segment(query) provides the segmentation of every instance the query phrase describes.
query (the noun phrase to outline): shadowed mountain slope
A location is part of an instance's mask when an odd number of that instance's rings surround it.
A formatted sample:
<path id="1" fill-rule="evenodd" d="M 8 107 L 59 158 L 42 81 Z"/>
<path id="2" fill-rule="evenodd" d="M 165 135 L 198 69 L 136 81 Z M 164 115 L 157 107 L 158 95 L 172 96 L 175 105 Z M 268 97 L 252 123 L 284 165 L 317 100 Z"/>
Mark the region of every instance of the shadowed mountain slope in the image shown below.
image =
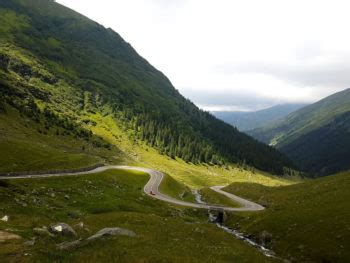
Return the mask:
<path id="1" fill-rule="evenodd" d="M 179 157 L 189 162 L 196 163 L 202 162 L 220 164 L 227 162 L 245 162 L 260 169 L 282 174 L 284 167 L 293 165 L 286 157 L 274 149 L 262 144 L 209 114 L 200 110 L 176 90 L 167 78 L 144 59 L 114 31 L 106 28 L 71 10 L 52 1 L 44 0 L 31 1 L 5 0 L 0 2 L 0 48 L 1 102 L 4 108 L 9 104 L 23 114 L 43 123 L 51 121 L 54 125 L 66 128 L 76 127 L 89 133 L 94 130 L 98 116 L 106 117 L 119 124 L 137 140 L 145 141 L 161 153 L 173 157 Z M 107 123 L 104 128 L 109 129 Z"/>
<path id="2" fill-rule="evenodd" d="M 311 173 L 321 175 L 325 175 L 344 170 L 350 169 L 350 164 L 349 160 L 350 152 L 350 146 L 349 142 L 350 134 L 350 121 L 349 117 L 350 107 L 350 89 L 336 93 L 317 102 L 292 113 L 286 117 L 267 126 L 247 132 L 257 139 L 261 141 L 274 146 L 279 149 L 287 155 L 298 165 L 304 170 Z"/>

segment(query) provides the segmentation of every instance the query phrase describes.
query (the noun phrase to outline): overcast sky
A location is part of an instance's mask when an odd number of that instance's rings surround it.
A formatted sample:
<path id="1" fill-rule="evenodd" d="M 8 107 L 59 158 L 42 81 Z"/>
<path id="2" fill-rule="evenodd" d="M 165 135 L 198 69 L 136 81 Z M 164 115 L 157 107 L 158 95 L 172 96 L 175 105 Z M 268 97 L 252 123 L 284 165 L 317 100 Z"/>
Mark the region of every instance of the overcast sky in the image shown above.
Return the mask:
<path id="1" fill-rule="evenodd" d="M 67 6 L 116 31 L 153 65 L 167 75 L 178 90 L 202 108 L 209 110 L 255 110 L 278 104 L 292 102 L 312 102 L 340 90 L 350 87 L 350 35 L 349 31 L 350 19 L 350 1 L 290 0 L 145 0 L 57 0 Z"/>

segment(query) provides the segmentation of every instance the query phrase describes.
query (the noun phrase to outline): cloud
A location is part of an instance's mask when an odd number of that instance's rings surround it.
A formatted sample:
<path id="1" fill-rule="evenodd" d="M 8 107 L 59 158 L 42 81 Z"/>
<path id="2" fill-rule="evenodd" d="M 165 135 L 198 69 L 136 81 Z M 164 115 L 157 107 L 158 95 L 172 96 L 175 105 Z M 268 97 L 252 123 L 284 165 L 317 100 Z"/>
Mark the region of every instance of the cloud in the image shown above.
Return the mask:
<path id="1" fill-rule="evenodd" d="M 262 96 L 259 94 L 253 94 L 249 91 L 245 92 L 234 92 L 236 91 L 229 92 L 225 89 L 206 89 L 199 92 L 195 89 L 189 88 L 183 88 L 183 94 L 187 97 L 194 101 L 196 105 L 205 110 L 212 111 L 246 111 L 263 109 L 273 105 L 279 104 L 280 99 L 266 96 Z M 298 100 L 289 100 L 290 103 L 295 102 L 301 102 Z"/>
<path id="2" fill-rule="evenodd" d="M 289 61 L 276 63 L 265 61 L 250 61 L 227 63 L 216 67 L 215 71 L 219 73 L 232 75 L 233 74 L 241 73 L 248 74 L 257 74 L 255 73 L 265 74 L 293 84 L 293 85 L 300 86 L 327 87 L 334 87 L 332 88 L 350 86 L 350 57 L 346 55 L 342 56 L 330 58 L 323 56 L 318 57 L 313 60 L 309 60 L 307 61 L 303 60 L 292 63 L 288 62 Z"/>
<path id="3" fill-rule="evenodd" d="M 153 65 L 167 75 L 177 89 L 183 94 L 202 107 L 212 107 L 253 109 L 288 102 L 312 102 L 350 86 L 350 37 L 348 33 L 350 2 L 345 0 L 288 0 L 284 1 L 276 0 L 217 0 L 135 0 L 131 1 L 119 0 L 57 0 L 60 2 L 115 30 Z"/>
<path id="4" fill-rule="evenodd" d="M 181 8 L 189 1 L 187 0 L 147 0 L 148 3 L 159 7 L 168 9 L 170 8 L 172 9 L 176 8 Z"/>

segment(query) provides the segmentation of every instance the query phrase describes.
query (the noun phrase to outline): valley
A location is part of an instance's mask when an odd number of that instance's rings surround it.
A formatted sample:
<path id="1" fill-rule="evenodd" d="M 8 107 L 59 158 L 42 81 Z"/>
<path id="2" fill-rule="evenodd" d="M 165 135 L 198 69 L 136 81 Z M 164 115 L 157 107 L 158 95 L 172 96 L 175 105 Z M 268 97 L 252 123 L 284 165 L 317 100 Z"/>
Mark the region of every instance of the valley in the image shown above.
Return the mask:
<path id="1" fill-rule="evenodd" d="M 307 105 L 303 102 L 280 104 L 267 109 L 249 113 L 217 112 L 213 114 L 199 107 L 181 94 L 164 74 L 153 66 L 116 32 L 55 1 L 47 0 L 1 0 L 0 5 L 0 262 L 223 262 L 343 263 L 350 261 L 350 173 L 350 90 L 346 89 Z M 275 102 L 272 92 L 265 98 L 259 98 L 263 102 Z M 201 54 L 199 61 L 204 62 L 207 54 Z M 241 103 L 252 103 L 249 98 Z M 257 100 L 257 94 L 250 99 Z"/>
<path id="2" fill-rule="evenodd" d="M 72 250 L 68 254 L 55 248 L 57 244 L 74 239 L 74 237 L 64 237 L 36 236 L 34 247 L 28 247 L 21 245 L 23 241 L 14 240 L 1 247 L 0 253 L 5 260 L 23 260 L 27 259 L 35 262 L 45 260 L 57 260 L 65 262 L 70 260 L 93 262 L 97 260 L 107 262 L 113 259 L 131 262 L 141 257 L 147 261 L 168 259 L 190 261 L 194 262 L 207 261 L 207 255 L 219 262 L 224 262 L 228 260 L 238 260 L 244 262 L 255 260 L 263 262 L 269 262 L 273 261 L 251 247 L 235 239 L 227 233 L 217 230 L 216 226 L 208 222 L 206 210 L 189 209 L 184 207 L 165 203 L 146 196 L 141 192 L 148 179 L 144 172 L 127 170 L 110 170 L 96 174 L 60 177 L 59 184 L 56 177 L 29 179 L 19 179 L 1 180 L 1 204 L 0 211 L 7 211 L 10 220 L 6 223 L 0 222 L 0 226 L 13 229 L 25 239 L 32 239 L 33 228 L 51 224 L 56 221 L 64 221 L 75 227 L 80 239 L 101 228 L 115 226 L 130 229 L 136 233 L 136 237 L 113 237 L 103 242 L 97 241 L 88 245 Z M 206 256 L 199 251 L 202 245 L 208 248 Z M 84 222 L 84 228 L 76 227 L 80 222 Z M 163 235 L 164 230 L 169 234 Z M 11 202 L 15 197 L 15 203 Z M 117 250 L 112 248 L 118 246 Z"/>

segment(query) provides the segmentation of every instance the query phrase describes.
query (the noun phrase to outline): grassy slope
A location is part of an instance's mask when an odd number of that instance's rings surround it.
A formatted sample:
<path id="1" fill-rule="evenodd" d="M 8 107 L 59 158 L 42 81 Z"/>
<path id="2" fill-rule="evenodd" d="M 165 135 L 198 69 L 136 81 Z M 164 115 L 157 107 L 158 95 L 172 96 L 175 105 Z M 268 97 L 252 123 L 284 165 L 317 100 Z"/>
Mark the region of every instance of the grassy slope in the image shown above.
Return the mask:
<path id="1" fill-rule="evenodd" d="M 260 235 L 264 230 L 272 234 L 272 240 L 269 246 L 284 258 L 294 259 L 295 262 L 349 262 L 350 258 L 350 209 L 349 205 L 350 199 L 350 178 L 349 173 L 344 173 L 294 185 L 282 187 L 266 187 L 257 184 L 235 183 L 224 189 L 265 205 L 268 209 L 262 212 L 237 214 L 230 218 L 229 224 L 233 226 L 239 225 L 242 231 L 246 233 L 252 233 L 258 240 Z"/>
<path id="2" fill-rule="evenodd" d="M 129 165 L 140 165 L 162 171 L 170 175 L 179 182 L 191 188 L 199 189 L 205 187 L 216 185 L 226 185 L 233 182 L 249 182 L 258 183 L 269 186 L 284 185 L 294 183 L 294 181 L 289 179 L 272 176 L 268 174 L 257 170 L 253 171 L 244 170 L 234 165 L 227 166 L 201 165 L 196 165 L 187 163 L 180 159 L 173 159 L 167 156 L 158 154 L 159 152 L 145 143 L 135 138 L 132 130 L 126 130 L 111 118 L 108 116 L 103 117 L 97 114 L 89 117 L 98 123 L 92 129 L 94 133 L 98 135 L 111 144 L 116 145 L 124 152 L 128 154 L 129 159 L 125 161 Z"/>
<path id="3" fill-rule="evenodd" d="M 1 187 L 0 217 L 6 214 L 11 218 L 9 224 L 0 224 L 0 229 L 18 233 L 26 239 L 32 237 L 32 228 L 60 221 L 68 222 L 73 225 L 83 220 L 92 231 L 108 226 L 124 226 L 141 233 L 141 237 L 137 242 L 123 238 L 95 244 L 75 251 L 71 254 L 57 252 L 53 247 L 58 240 L 41 240 L 33 249 L 23 246 L 22 242 L 8 243 L 1 247 L 1 252 L 7 259 L 28 253 L 33 254 L 29 259 L 37 260 L 58 261 L 82 260 L 92 262 L 98 260 L 108 262 L 113 257 L 123 261 L 127 258 L 133 261 L 144 259 L 148 261 L 171 259 L 175 261 L 212 261 L 226 261 L 237 260 L 241 262 L 246 257 L 247 261 L 263 260 L 255 251 L 210 225 L 206 224 L 207 218 L 199 211 L 185 219 L 181 211 L 191 211 L 178 208 L 167 211 L 168 205 L 158 201 L 150 200 L 142 196 L 142 186 L 148 178 L 138 180 L 130 174 L 119 179 L 113 179 L 110 171 L 106 176 L 93 175 L 85 177 L 14 181 L 7 187 Z M 17 111 L 7 107 L 7 114 L 0 114 L 0 122 L 3 126 L 0 143 L 3 147 L 9 140 L 9 152 L 2 154 L 2 171 L 15 170 L 44 170 L 81 167 L 99 162 L 104 162 L 145 166 L 165 171 L 178 180 L 167 177 L 160 190 L 179 199 L 183 192 L 189 193 L 182 198 L 190 202 L 194 199 L 188 187 L 199 189 L 214 184 L 225 184 L 237 181 L 253 181 L 268 185 L 282 185 L 292 183 L 290 181 L 258 172 L 245 171 L 239 168 L 188 164 L 179 159 L 175 160 L 160 154 L 157 150 L 134 138 L 132 132 L 121 127 L 109 117 L 95 114 L 90 117 L 98 123 L 92 129 L 94 133 L 117 147 L 110 150 L 94 147 L 84 140 L 77 139 L 70 135 L 56 136 L 55 129 L 46 130 L 42 125 L 20 116 Z M 208 201 L 234 205 L 223 198 L 218 199 L 210 195 Z M 123 190 L 119 196 L 113 192 L 117 183 Z M 199 228 L 188 225 L 188 221 L 200 221 Z M 29 149 L 22 149 L 25 143 L 30 137 Z M 204 246 L 208 252 L 209 257 L 201 255 Z M 128 154 L 125 158 L 120 153 L 119 148 Z M 167 222 L 160 227 L 156 225 L 158 221 Z M 70 196 L 69 200 L 63 199 L 66 194 Z M 49 195 L 53 192 L 57 195 L 53 198 Z M 118 251 L 112 250 L 116 246 L 120 247 Z M 168 252 L 171 247 L 178 249 Z M 38 129 L 48 133 L 39 133 Z M 170 213 L 165 215 L 164 210 Z M 59 159 L 65 164 L 60 164 Z M 15 169 L 12 164 L 17 164 Z M 84 144 L 85 150 L 81 150 Z M 80 233 L 84 236 L 88 233 Z M 93 182 L 91 187 L 89 181 Z"/>
<path id="4" fill-rule="evenodd" d="M 117 197 L 117 204 L 113 200 L 115 196 L 112 190 L 114 180 L 111 175 L 104 176 L 93 175 L 86 177 L 15 181 L 8 187 L 1 188 L 1 203 L 0 216 L 7 214 L 11 217 L 10 224 L 1 224 L 0 229 L 9 229 L 27 238 L 32 236 L 31 229 L 36 226 L 62 221 L 74 224 L 82 220 L 94 231 L 105 226 L 124 226 L 136 231 L 141 229 L 143 238 L 136 242 L 131 241 L 135 248 L 130 248 L 131 245 L 127 239 L 109 241 L 109 246 L 98 242 L 94 245 L 81 249 L 69 256 L 65 253 L 58 253 L 52 245 L 59 241 L 48 240 L 40 241 L 33 251 L 29 247 L 29 252 L 35 259 L 62 260 L 68 261 L 72 259 L 89 261 L 100 260 L 110 260 L 112 256 L 124 261 L 126 257 L 134 260 L 139 259 L 152 260 L 170 258 L 180 261 L 184 260 L 195 262 L 195 256 L 200 261 L 214 261 L 210 258 L 201 256 L 202 247 L 206 247 L 210 256 L 219 262 L 237 259 L 241 262 L 245 254 L 253 255 L 253 259 L 247 256 L 247 260 L 263 260 L 260 256 L 256 256 L 254 251 L 209 225 L 205 224 L 195 231 L 205 232 L 198 236 L 182 217 L 180 210 L 172 210 L 170 218 L 164 217 L 163 211 L 168 205 L 152 200 L 144 204 L 142 199 L 136 206 L 137 198 Z M 230 166 L 226 168 L 217 166 L 195 165 L 187 163 L 179 159 L 175 160 L 163 155 L 143 142 L 134 139 L 132 132 L 121 127 L 109 117 L 96 114 L 90 117 L 98 123 L 92 129 L 94 133 L 117 147 L 110 150 L 102 148 L 94 148 L 85 141 L 69 136 L 53 136 L 54 130 L 48 130 L 46 135 L 37 131 L 44 130 L 43 126 L 22 117 L 14 110 L 7 108 L 7 114 L 0 114 L 0 121 L 4 126 L 1 142 L 2 146 L 7 140 L 12 140 L 9 154 L 2 154 L 2 166 L 5 171 L 16 162 L 18 171 L 39 169 L 50 170 L 62 167 L 57 160 L 67 161 L 63 167 L 73 168 L 100 162 L 106 162 L 151 167 L 168 173 L 178 181 L 168 176 L 161 188 L 162 191 L 177 198 L 184 192 L 189 193 L 182 198 L 188 201 L 194 201 L 188 187 L 199 189 L 206 186 L 227 184 L 231 182 L 254 182 L 266 185 L 283 185 L 293 183 L 289 180 L 271 176 L 257 171 L 253 172 Z M 134 196 L 136 189 L 141 197 L 142 187 L 146 179 L 138 181 L 124 175 L 123 180 L 123 195 Z M 2 247 L 2 252 L 7 258 L 24 253 L 28 253 L 28 249 L 20 243 L 11 243 Z M 211 193 L 207 197 L 208 202 L 236 205 Z M 26 148 L 22 155 L 16 155 L 30 136 L 29 152 Z M 206 222 L 207 218 L 200 213 L 190 220 Z M 155 222 L 166 220 L 166 224 L 159 228 Z M 147 205 L 160 209 L 155 212 L 148 210 Z M 121 158 L 119 149 L 128 154 L 125 158 Z M 57 199 L 49 197 L 50 192 L 56 192 Z M 121 246 L 121 250 L 113 251 L 112 246 Z M 64 199 L 65 194 L 70 195 L 70 202 Z M 172 246 L 180 250 L 168 252 Z M 95 184 L 90 188 L 87 178 Z M 28 214 L 32 215 L 29 220 L 23 220 Z M 102 251 L 91 253 L 96 247 Z M 167 253 L 159 252 L 161 248 L 166 249 Z M 190 237 L 182 238 L 187 233 L 191 233 Z M 169 229 L 174 231 L 169 239 Z M 13 202 L 14 197 L 19 200 L 17 204 Z M 76 154 L 80 156 L 78 160 L 73 158 Z M 179 255 L 187 255 L 191 252 L 193 257 Z M 34 199 L 42 200 L 35 204 Z M 23 201 L 28 206 L 22 207 Z M 85 144 L 85 150 L 80 149 Z M 78 215 L 79 219 L 74 218 Z"/>
<path id="5" fill-rule="evenodd" d="M 163 193 L 168 193 L 166 194 L 177 199 L 191 202 L 195 202 L 195 199 L 192 193 L 190 188 L 178 182 L 170 176 L 166 175 L 163 179 L 162 183 L 159 190 Z"/>
<path id="6" fill-rule="evenodd" d="M 269 174 L 258 171 L 249 171 L 233 166 L 224 167 L 205 165 L 196 165 L 187 163 L 180 159 L 175 160 L 163 155 L 145 143 L 135 138 L 132 130 L 126 130 L 109 116 L 104 117 L 99 114 L 90 114 L 88 118 L 94 121 L 97 125 L 89 127 L 96 135 L 102 138 L 114 147 L 110 150 L 94 146 L 90 143 L 70 135 L 55 135 L 56 127 L 46 130 L 44 126 L 19 115 L 16 110 L 9 108 L 6 114 L 0 114 L 1 137 L 0 142 L 3 150 L 7 146 L 7 151 L 1 151 L 1 172 L 16 171 L 30 171 L 80 168 L 98 163 L 125 164 L 143 166 L 159 170 L 171 175 L 184 188 L 188 187 L 198 189 L 214 185 L 224 185 L 234 182 L 252 182 L 270 186 L 295 183 L 288 179 L 271 176 Z M 38 133 L 38 130 L 44 131 L 49 134 Z M 168 188 L 167 192 L 172 196 L 172 192 Z M 188 194 L 188 198 L 193 198 L 192 194 Z M 172 187 L 178 184 L 173 183 Z"/>
<path id="7" fill-rule="evenodd" d="M 241 205 L 236 202 L 230 199 L 229 199 L 222 195 L 214 191 L 208 187 L 204 187 L 206 188 L 202 188 L 199 192 L 201 195 L 203 201 L 209 204 L 218 205 L 223 205 L 233 207 L 238 207 Z"/>
<path id="8" fill-rule="evenodd" d="M 0 183 L 0 215 L 6 214 L 10 216 L 9 223 L 0 222 L 0 230 L 8 229 L 20 235 L 26 240 L 33 237 L 32 228 L 63 221 L 70 224 L 77 230 L 79 237 L 86 237 L 105 227 L 122 227 L 135 231 L 138 237 L 117 237 L 104 241 L 98 241 L 81 248 L 75 249 L 69 252 L 56 250 L 54 245 L 70 238 L 50 238 L 40 237 L 34 246 L 23 246 L 21 241 L 15 241 L 3 243 L 0 248 L 0 257 L 5 261 L 42 262 L 109 262 L 113 261 L 122 262 L 259 262 L 269 262 L 269 260 L 253 248 L 237 240 L 230 235 L 217 229 L 214 225 L 207 222 L 206 211 L 180 208 L 145 196 L 142 191 L 144 185 L 148 179 L 147 175 L 139 172 L 121 171 L 108 171 L 100 174 L 74 177 L 8 181 Z M 76 224 L 83 221 L 90 231 L 81 230 Z"/>
<path id="9" fill-rule="evenodd" d="M 96 147 L 89 142 L 69 135 L 62 135 L 63 130 L 58 128 L 52 128 L 46 129 L 43 124 L 39 124 L 25 117 L 19 115 L 18 111 L 8 106 L 5 114 L 0 114 L 0 172 L 46 171 L 58 169 L 58 170 L 71 169 L 86 167 L 101 163 L 110 162 L 119 162 L 124 156 L 115 148 L 108 150 L 102 147 Z M 61 135 L 56 135 L 57 130 Z"/>
<path id="10" fill-rule="evenodd" d="M 233 165 L 223 167 L 211 165 L 196 165 L 187 163 L 180 159 L 175 160 L 165 155 L 160 155 L 158 151 L 136 138 L 131 130 L 126 130 L 109 116 L 104 117 L 99 114 L 90 114 L 89 118 L 97 123 L 89 128 L 96 134 L 114 147 L 110 150 L 100 147 L 96 147 L 89 142 L 69 135 L 56 135 L 56 128 L 45 129 L 45 125 L 36 123 L 25 117 L 21 117 L 17 111 L 9 107 L 6 114 L 0 113 L 0 127 L 1 134 L 0 141 L 1 149 L 7 149 L 7 151 L 1 151 L 0 172 L 19 171 L 30 171 L 79 168 L 99 163 L 139 165 L 160 170 L 170 175 L 180 183 L 188 187 L 197 189 L 214 185 L 224 185 L 234 182 L 253 182 L 265 185 L 283 185 L 293 183 L 291 180 L 272 176 L 257 170 L 253 172 L 242 169 Z"/>
<path id="11" fill-rule="evenodd" d="M 327 175 L 341 171 L 346 171 L 350 169 L 350 111 L 336 117 L 336 118 L 327 124 L 304 135 L 283 147 L 280 150 L 288 154 L 292 160 L 299 164 L 300 168 L 311 173 L 322 175 Z"/>

